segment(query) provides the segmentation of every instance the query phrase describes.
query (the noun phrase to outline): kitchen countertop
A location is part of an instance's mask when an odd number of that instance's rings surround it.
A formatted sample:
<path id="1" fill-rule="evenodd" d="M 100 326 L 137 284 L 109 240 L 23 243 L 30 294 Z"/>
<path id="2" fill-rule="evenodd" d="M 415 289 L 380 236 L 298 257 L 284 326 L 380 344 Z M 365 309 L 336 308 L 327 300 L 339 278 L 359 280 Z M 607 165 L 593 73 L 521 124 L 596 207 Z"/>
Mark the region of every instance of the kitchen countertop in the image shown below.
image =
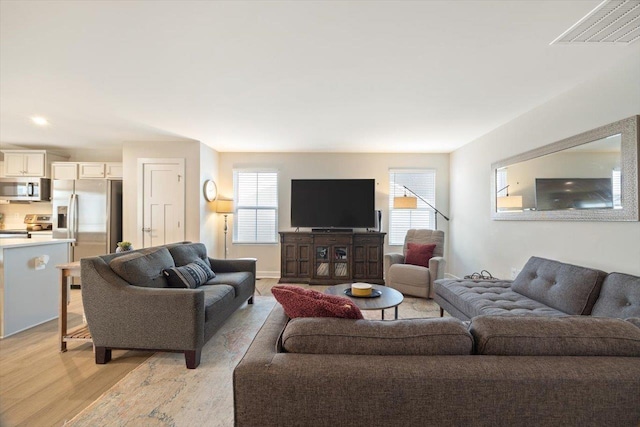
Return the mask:
<path id="1" fill-rule="evenodd" d="M 70 243 L 75 241 L 75 239 L 65 239 L 29 238 L 0 238 L 0 249 L 18 247 L 34 246 L 64 243 Z"/>

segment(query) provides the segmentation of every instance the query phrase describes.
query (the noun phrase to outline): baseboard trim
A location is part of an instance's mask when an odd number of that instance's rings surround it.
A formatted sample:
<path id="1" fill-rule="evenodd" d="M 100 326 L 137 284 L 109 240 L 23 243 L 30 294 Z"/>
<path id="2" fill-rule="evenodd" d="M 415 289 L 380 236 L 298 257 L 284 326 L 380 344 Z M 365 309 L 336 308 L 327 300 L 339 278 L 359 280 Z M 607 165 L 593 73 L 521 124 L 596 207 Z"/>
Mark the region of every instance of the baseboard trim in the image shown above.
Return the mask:
<path id="1" fill-rule="evenodd" d="M 279 279 L 280 277 L 280 271 L 257 271 L 256 274 L 257 278 L 269 278 L 274 279 L 272 278 Z"/>

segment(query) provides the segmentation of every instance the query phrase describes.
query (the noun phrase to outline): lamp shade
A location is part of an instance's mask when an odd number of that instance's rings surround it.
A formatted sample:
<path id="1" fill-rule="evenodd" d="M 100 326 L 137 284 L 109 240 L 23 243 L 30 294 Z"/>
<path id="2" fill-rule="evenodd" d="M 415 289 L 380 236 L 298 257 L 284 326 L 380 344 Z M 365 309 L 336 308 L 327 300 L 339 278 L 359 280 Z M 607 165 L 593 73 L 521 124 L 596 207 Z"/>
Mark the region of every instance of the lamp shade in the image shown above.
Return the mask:
<path id="1" fill-rule="evenodd" d="M 417 209 L 417 199 L 416 197 L 408 196 L 403 196 L 401 197 L 394 197 L 394 206 L 393 204 L 394 209 Z"/>
<path id="2" fill-rule="evenodd" d="M 520 209 L 523 205 L 522 200 L 522 196 L 505 196 L 501 197 L 497 197 L 496 204 L 497 209 L 503 209 L 516 208 Z"/>
<path id="3" fill-rule="evenodd" d="M 234 204 L 232 199 L 224 199 L 218 198 L 216 204 L 216 211 L 217 213 L 226 214 L 233 214 L 234 212 Z"/>

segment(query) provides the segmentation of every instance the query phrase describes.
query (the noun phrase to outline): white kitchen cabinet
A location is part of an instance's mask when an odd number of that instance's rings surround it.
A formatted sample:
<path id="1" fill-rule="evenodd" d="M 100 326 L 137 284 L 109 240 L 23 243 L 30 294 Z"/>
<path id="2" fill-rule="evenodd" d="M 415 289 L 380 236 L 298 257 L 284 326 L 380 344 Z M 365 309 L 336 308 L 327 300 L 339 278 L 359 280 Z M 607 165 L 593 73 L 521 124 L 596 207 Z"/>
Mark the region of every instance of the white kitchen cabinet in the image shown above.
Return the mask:
<path id="1" fill-rule="evenodd" d="M 78 164 L 71 162 L 56 162 L 52 164 L 52 178 L 55 179 L 70 180 L 74 180 L 78 178 Z"/>
<path id="2" fill-rule="evenodd" d="M 101 179 L 105 178 L 105 163 L 99 163 L 91 162 L 89 163 L 79 163 L 79 179 Z"/>
<path id="3" fill-rule="evenodd" d="M 38 150 L 12 151 L 4 150 L 4 175 L 7 177 L 46 177 L 46 151 Z"/>
<path id="4" fill-rule="evenodd" d="M 108 162 L 109 163 L 97 162 L 56 162 L 52 164 L 52 179 L 122 179 L 122 163 Z"/>
<path id="5" fill-rule="evenodd" d="M 123 176 L 123 170 L 122 163 L 106 163 L 105 166 L 105 174 L 106 178 L 122 178 Z"/>

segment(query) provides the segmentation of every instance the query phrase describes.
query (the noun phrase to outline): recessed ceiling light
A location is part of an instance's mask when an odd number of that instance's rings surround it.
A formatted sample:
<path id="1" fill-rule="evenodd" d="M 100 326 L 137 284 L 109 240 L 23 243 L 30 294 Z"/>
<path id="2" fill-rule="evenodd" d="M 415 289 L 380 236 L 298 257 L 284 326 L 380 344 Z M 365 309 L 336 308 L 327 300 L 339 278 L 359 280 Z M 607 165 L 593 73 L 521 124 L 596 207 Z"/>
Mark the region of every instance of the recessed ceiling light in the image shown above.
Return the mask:
<path id="1" fill-rule="evenodd" d="M 34 123 L 40 126 L 44 126 L 49 124 L 48 120 L 42 117 L 33 117 L 31 118 Z"/>

